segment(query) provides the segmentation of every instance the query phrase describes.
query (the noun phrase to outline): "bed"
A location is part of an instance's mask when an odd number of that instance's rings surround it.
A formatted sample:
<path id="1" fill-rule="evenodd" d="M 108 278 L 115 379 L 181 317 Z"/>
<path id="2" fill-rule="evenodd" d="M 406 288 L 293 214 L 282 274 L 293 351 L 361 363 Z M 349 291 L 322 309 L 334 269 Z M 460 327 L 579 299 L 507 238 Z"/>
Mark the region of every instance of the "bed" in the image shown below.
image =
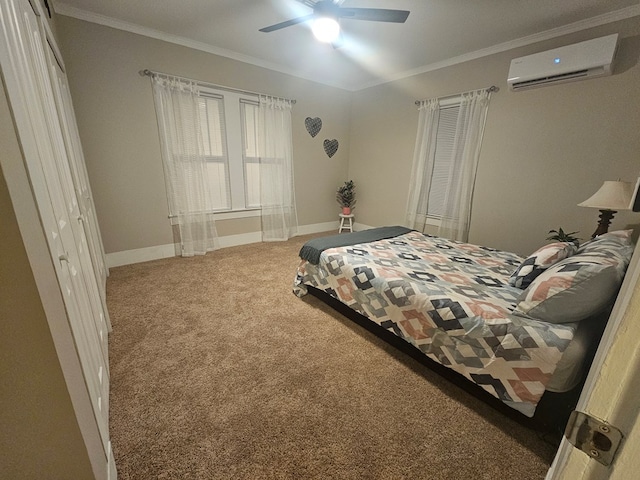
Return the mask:
<path id="1" fill-rule="evenodd" d="M 293 290 L 300 298 L 312 290 L 338 302 L 384 331 L 389 332 L 437 364 L 457 373 L 506 405 L 527 417 L 533 417 L 545 392 L 570 392 L 583 378 L 586 364 L 594 350 L 620 286 L 633 250 L 629 231 L 612 232 L 598 237 L 578 247 L 574 243 L 556 242 L 542 247 L 527 257 L 486 247 L 439 238 L 401 227 L 383 227 L 364 231 L 319 238 L 307 242 L 300 251 L 301 261 L 296 273 Z"/>

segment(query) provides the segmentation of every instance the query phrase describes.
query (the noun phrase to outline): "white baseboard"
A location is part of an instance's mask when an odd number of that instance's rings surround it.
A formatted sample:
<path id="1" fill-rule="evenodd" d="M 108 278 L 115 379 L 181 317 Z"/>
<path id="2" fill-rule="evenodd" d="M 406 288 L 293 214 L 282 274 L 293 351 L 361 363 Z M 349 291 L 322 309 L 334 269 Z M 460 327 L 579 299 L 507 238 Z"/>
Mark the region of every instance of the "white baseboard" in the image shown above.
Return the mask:
<path id="1" fill-rule="evenodd" d="M 111 268 L 131 264 L 172 257 L 176 255 L 176 246 L 173 244 L 161 245 L 106 254 L 106 259 L 107 267 Z M 220 248 L 224 248 L 248 244 L 261 242 L 261 232 L 249 232 L 251 233 L 224 236 L 218 237 L 218 244 Z M 298 226 L 298 234 L 301 235 L 333 231 L 337 232 L 339 221 Z M 356 230 L 358 224 L 354 224 L 354 230 Z"/>
<path id="2" fill-rule="evenodd" d="M 298 226 L 298 235 L 305 235 L 324 232 L 330 232 L 335 230 L 337 232 L 339 225 L 339 221 L 335 221 L 331 222 L 328 222 L 308 225 Z"/>
<path id="3" fill-rule="evenodd" d="M 171 257 L 175 256 L 176 248 L 174 244 L 165 244 L 156 246 L 117 252 L 106 254 L 106 263 L 108 268 L 154 260 Z"/>

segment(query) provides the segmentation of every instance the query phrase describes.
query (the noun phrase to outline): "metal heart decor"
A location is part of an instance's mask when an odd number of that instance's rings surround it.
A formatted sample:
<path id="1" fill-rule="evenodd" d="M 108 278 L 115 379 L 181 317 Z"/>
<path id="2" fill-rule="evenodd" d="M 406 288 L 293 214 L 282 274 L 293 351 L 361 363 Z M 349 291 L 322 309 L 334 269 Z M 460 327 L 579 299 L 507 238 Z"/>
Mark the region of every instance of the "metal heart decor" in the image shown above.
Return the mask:
<path id="1" fill-rule="evenodd" d="M 334 139 L 330 140 L 329 139 L 325 139 L 323 143 L 324 147 L 324 149 L 329 158 L 330 158 L 337 152 L 339 145 L 338 140 Z"/>
<path id="2" fill-rule="evenodd" d="M 319 133 L 322 128 L 322 120 L 318 117 L 312 118 L 308 116 L 305 120 L 305 125 L 306 129 L 311 136 L 311 137 L 315 137 Z"/>

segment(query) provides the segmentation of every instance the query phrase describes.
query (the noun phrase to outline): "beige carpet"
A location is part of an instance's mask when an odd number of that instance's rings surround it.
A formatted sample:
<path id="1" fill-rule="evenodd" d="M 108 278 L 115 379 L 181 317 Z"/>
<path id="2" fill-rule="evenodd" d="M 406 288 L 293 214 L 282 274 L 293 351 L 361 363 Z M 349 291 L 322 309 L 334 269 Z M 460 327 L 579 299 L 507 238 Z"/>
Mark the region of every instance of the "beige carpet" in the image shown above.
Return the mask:
<path id="1" fill-rule="evenodd" d="M 310 296 L 300 299 L 290 293 L 301 244 L 311 237 L 298 237 L 288 242 L 250 245 L 219 250 L 203 257 L 167 259 L 112 269 L 108 282 L 108 303 L 113 329 L 110 339 L 111 437 L 120 479 L 510 479 L 543 479 L 554 455 L 554 448 L 539 439 L 536 433 L 510 420 Z"/>

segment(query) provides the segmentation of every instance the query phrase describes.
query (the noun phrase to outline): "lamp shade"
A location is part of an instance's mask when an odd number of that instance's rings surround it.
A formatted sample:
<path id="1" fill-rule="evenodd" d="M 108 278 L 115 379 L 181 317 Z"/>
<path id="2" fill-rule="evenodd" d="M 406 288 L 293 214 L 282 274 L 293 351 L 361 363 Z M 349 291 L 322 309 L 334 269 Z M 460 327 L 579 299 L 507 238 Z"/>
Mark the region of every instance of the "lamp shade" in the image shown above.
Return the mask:
<path id="1" fill-rule="evenodd" d="M 578 204 L 580 206 L 600 209 L 603 210 L 628 210 L 629 208 L 634 188 L 632 182 L 614 181 L 605 181 L 598 191 L 588 199 Z"/>

